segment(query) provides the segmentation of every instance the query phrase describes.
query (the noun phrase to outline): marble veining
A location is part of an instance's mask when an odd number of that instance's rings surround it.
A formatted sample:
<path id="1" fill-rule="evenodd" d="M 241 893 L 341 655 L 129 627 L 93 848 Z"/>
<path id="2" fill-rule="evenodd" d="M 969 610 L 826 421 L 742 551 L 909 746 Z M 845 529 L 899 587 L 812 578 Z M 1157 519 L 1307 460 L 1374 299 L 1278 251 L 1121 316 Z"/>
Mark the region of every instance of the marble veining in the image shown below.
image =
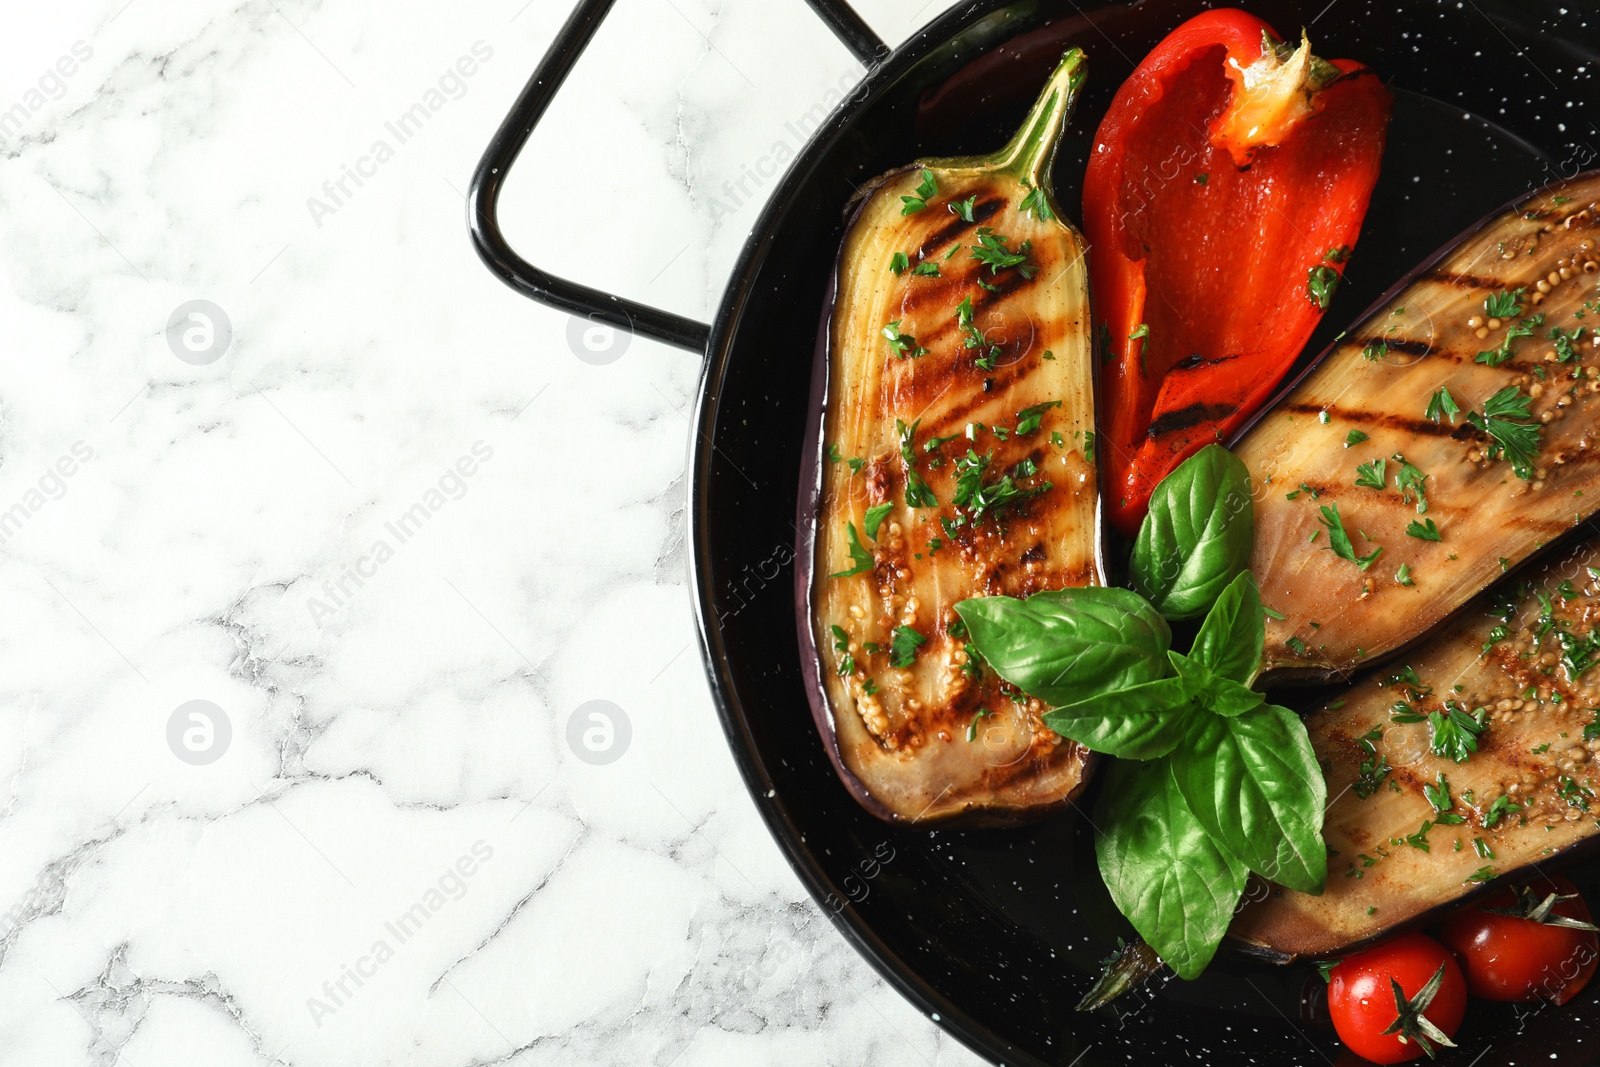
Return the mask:
<path id="1" fill-rule="evenodd" d="M 607 338 L 512 294 L 479 265 L 464 232 L 464 194 L 476 157 L 567 12 L 567 0 L 486 0 L 402 7 L 323 0 L 74 0 L 13 10 L 0 41 L 0 355 L 0 708 L 0 1064 L 127 1065 L 964 1064 L 978 1060 L 885 985 L 810 901 L 762 827 L 721 737 L 697 657 L 685 577 L 685 468 L 697 358 L 641 339 Z M 788 157 L 861 69 L 799 0 L 622 0 L 508 185 L 505 208 L 511 238 L 536 261 L 660 306 L 709 318 L 736 253 Z M 860 11 L 892 42 L 939 13 L 947 0 L 861 0 Z"/>

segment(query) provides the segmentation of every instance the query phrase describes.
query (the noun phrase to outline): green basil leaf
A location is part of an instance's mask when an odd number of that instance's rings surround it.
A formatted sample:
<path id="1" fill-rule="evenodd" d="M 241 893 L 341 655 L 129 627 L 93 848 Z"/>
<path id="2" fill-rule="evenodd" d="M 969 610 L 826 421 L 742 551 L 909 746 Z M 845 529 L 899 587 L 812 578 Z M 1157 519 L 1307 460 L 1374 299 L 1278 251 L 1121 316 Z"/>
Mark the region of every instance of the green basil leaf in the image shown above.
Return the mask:
<path id="1" fill-rule="evenodd" d="M 1114 902 L 1138 932 L 1183 979 L 1195 979 L 1210 962 L 1231 921 L 1248 875 L 1246 868 L 1214 842 L 1189 809 L 1175 784 L 1166 759 L 1145 763 L 1118 761 L 1111 765 L 1094 814 L 1101 832 L 1096 838 L 1096 854 L 1100 872 Z"/>
<path id="2" fill-rule="evenodd" d="M 1252 575 L 1247 570 L 1236 575 L 1217 599 L 1201 626 L 1188 656 L 1203 663 L 1221 676 L 1249 686 L 1259 672 L 1265 633 L 1263 608 L 1258 589 Z"/>
<path id="3" fill-rule="evenodd" d="M 1172 751 L 1184 734 L 1183 717 L 1191 706 L 1189 694 L 1183 682 L 1176 678 L 1167 678 L 1108 693 L 1065 707 L 1045 712 L 1044 723 L 1057 733 L 1094 751 L 1128 759 L 1145 760 L 1163 756 Z"/>
<path id="4" fill-rule="evenodd" d="M 1196 658 L 1169 651 L 1167 655 L 1189 696 L 1191 704 L 1207 709 L 1216 714 L 1231 717 L 1261 705 L 1265 699 L 1264 695 L 1219 674 Z"/>
<path id="5" fill-rule="evenodd" d="M 1230 679 L 1220 678 L 1212 691 L 1207 694 L 1206 706 L 1217 715 L 1231 718 L 1261 706 L 1266 701 L 1263 694 Z"/>
<path id="6" fill-rule="evenodd" d="M 1165 654 L 1170 644 L 1170 631 L 1165 621 L 1142 598 L 1126 590 L 1107 588 L 1074 588 L 1036 594 L 1025 601 L 1007 597 L 973 598 L 955 605 L 979 654 L 1004 680 L 1056 707 L 1074 704 L 1096 696 L 1156 680 L 1171 674 Z"/>
<path id="7" fill-rule="evenodd" d="M 1321 835 L 1327 790 L 1304 725 L 1293 711 L 1269 703 L 1234 717 L 1196 714 L 1188 717 L 1186 734 L 1169 763 L 1177 785 L 1198 823 L 1239 861 L 1270 880 L 1306 893 L 1321 893 L 1326 877 L 1327 850 Z"/>
<path id="8" fill-rule="evenodd" d="M 1197 618 L 1204 614 L 1237 574 L 1248 568 L 1254 541 L 1254 520 L 1249 471 L 1241 460 L 1214 443 L 1200 450 L 1162 480 L 1152 494 L 1148 514 L 1141 526 L 1130 561 L 1133 588 L 1147 598 L 1164 617 L 1177 620 Z"/>

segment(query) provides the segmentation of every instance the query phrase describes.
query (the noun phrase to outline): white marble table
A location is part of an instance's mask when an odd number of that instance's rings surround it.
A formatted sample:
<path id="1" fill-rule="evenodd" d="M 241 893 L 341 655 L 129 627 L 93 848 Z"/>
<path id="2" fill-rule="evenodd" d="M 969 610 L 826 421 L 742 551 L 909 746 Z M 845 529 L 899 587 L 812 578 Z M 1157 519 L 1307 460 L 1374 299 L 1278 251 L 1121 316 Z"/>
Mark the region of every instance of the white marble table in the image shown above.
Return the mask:
<path id="1" fill-rule="evenodd" d="M 726 1064 L 963 1065 L 977 1060 L 888 989 L 811 903 L 759 823 L 717 727 L 694 642 L 684 559 L 686 420 L 698 359 L 640 339 L 604 366 L 576 358 L 565 317 L 516 297 L 479 265 L 465 234 L 463 194 L 478 153 L 567 12 L 566 0 L 498 0 L 406 5 L 303 0 L 70 0 L 10 9 L 0 44 L 0 191 L 5 249 L 0 287 L 0 794 L 0 1062 L 7 1065 Z M 507 189 L 507 231 L 526 252 L 594 283 L 705 319 L 773 178 L 764 176 L 858 67 L 799 0 L 622 0 Z M 947 0 L 861 0 L 860 10 L 888 40 L 900 41 Z M 594 758 L 572 716 L 594 700 L 622 709 L 608 762 Z M 213 330 L 185 317 L 196 299 L 209 305 Z"/>

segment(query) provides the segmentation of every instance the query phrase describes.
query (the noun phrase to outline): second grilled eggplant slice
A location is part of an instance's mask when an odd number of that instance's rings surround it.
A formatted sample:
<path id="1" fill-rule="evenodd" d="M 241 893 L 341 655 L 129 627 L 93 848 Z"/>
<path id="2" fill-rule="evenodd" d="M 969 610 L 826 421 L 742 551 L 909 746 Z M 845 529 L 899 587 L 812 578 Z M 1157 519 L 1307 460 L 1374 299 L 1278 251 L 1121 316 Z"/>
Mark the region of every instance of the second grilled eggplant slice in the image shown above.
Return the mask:
<path id="1" fill-rule="evenodd" d="M 813 555 L 802 537 L 802 646 L 816 674 L 809 679 L 814 715 L 839 773 L 856 798 L 881 818 L 916 821 L 967 815 L 986 822 L 1013 822 L 1064 803 L 1085 781 L 1089 753 L 1043 726 L 1040 703 L 1009 691 L 971 658 L 954 604 L 970 597 L 1102 584 L 1094 459 L 1091 337 L 1083 243 L 1049 192 L 1050 163 L 1085 76 L 1081 51 L 1066 55 L 1014 141 L 994 157 L 932 161 L 886 176 L 860 205 L 842 248 L 825 354 L 826 397 Z"/>
<path id="2" fill-rule="evenodd" d="M 1284 616 L 1268 623 L 1264 668 L 1274 678 L 1339 675 L 1403 649 L 1504 573 L 1600 508 L 1600 303 L 1600 174 L 1590 173 L 1537 191 L 1477 228 L 1382 303 L 1280 400 L 1235 446 L 1258 487 L 1253 567 L 1265 602 Z"/>
<path id="3" fill-rule="evenodd" d="M 1599 729 L 1594 728 L 1600 696 L 1600 635 L 1600 537 L 1533 571 L 1525 581 L 1478 602 L 1468 614 L 1395 665 L 1381 685 L 1366 680 L 1306 720 L 1314 748 L 1326 769 L 1330 805 L 1323 830 L 1330 854 L 1328 886 L 1320 897 L 1273 887 L 1239 914 L 1229 935 L 1247 949 L 1282 960 L 1338 954 L 1432 913 L 1499 878 L 1600 840 Z"/>

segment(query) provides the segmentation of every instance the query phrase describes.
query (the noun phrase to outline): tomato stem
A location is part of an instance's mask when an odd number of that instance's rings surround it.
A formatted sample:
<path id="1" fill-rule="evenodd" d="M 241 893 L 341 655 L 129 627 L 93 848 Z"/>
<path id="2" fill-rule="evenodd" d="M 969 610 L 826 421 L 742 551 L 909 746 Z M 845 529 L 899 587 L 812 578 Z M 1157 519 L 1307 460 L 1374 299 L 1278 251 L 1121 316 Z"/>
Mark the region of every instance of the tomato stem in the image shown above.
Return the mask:
<path id="1" fill-rule="evenodd" d="M 1396 1035 L 1403 1044 L 1414 1040 L 1431 1060 L 1435 1054 L 1431 1042 L 1448 1047 L 1455 1047 L 1454 1042 L 1423 1014 L 1438 993 L 1446 973 L 1447 962 L 1441 962 L 1435 973 L 1413 998 L 1407 999 L 1398 981 L 1391 977 L 1390 981 L 1398 1013 L 1394 1022 L 1381 1033 Z"/>

